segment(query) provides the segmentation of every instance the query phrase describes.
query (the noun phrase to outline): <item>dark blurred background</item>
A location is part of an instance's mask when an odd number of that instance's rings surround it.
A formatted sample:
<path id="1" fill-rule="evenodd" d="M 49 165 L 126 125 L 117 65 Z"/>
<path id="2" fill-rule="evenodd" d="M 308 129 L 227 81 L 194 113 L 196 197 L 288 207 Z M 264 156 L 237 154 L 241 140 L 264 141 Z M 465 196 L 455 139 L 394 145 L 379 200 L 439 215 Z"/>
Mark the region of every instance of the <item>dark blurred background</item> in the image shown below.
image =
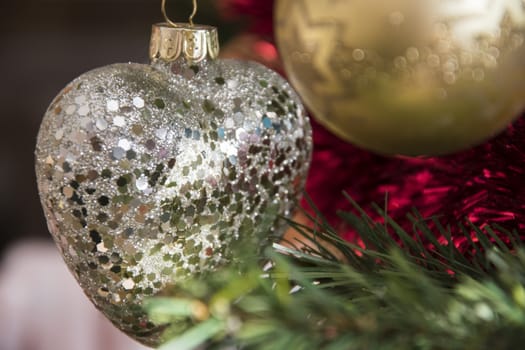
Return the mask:
<path id="1" fill-rule="evenodd" d="M 69 82 L 87 70 L 117 62 L 147 62 L 150 30 L 153 23 L 162 21 L 160 9 L 161 0 L 0 0 L 0 106 L 1 110 L 0 147 L 0 259 L 8 246 L 17 240 L 32 237 L 50 239 L 40 205 L 35 181 L 33 152 L 40 121 L 53 97 Z M 240 23 L 222 22 L 218 14 L 217 5 L 220 1 L 199 0 L 199 11 L 195 22 L 219 26 L 222 43 L 226 41 L 244 26 Z M 185 21 L 191 11 L 191 0 L 168 0 L 168 10 L 172 19 L 176 21 Z"/>

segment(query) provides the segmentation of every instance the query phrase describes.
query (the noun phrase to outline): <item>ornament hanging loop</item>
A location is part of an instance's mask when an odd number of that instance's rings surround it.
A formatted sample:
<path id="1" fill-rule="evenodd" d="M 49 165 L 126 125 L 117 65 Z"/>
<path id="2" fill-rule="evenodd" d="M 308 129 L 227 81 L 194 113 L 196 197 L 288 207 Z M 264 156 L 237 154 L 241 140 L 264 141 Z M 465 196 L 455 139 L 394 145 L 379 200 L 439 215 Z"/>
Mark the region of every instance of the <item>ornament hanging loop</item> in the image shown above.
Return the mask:
<path id="1" fill-rule="evenodd" d="M 162 0 L 161 3 L 161 11 L 166 22 L 173 27 L 179 27 L 179 25 L 171 20 L 168 15 L 166 9 L 166 0 Z M 193 19 L 198 11 L 198 7 L 197 0 L 193 0 L 193 10 L 189 17 L 188 21 L 190 25 L 190 26 L 194 26 Z"/>

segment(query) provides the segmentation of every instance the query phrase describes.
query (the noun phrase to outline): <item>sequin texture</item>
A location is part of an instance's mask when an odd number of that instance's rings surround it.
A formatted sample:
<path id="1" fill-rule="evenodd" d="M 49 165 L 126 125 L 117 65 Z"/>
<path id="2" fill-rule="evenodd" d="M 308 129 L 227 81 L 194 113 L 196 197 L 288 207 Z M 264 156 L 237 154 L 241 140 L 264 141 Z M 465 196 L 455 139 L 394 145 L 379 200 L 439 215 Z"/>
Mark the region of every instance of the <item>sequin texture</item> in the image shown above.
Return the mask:
<path id="1" fill-rule="evenodd" d="M 302 192 L 311 156 L 311 130 L 307 116 L 296 95 L 282 77 L 258 64 L 227 60 L 205 61 L 193 66 L 183 59 L 172 63 L 158 63 L 153 66 L 134 64 L 115 64 L 86 73 L 67 86 L 52 103 L 43 120 L 37 141 L 36 168 L 39 190 L 49 228 L 68 266 L 96 306 L 122 330 L 145 344 L 157 346 L 162 326 L 153 324 L 142 311 L 141 304 L 144 298 L 157 294 L 168 285 L 195 273 L 214 269 L 228 263 L 236 253 L 232 247 L 234 242 L 249 240 L 255 248 L 266 246 L 271 236 L 282 235 L 284 228 L 277 215 L 290 215 Z"/>

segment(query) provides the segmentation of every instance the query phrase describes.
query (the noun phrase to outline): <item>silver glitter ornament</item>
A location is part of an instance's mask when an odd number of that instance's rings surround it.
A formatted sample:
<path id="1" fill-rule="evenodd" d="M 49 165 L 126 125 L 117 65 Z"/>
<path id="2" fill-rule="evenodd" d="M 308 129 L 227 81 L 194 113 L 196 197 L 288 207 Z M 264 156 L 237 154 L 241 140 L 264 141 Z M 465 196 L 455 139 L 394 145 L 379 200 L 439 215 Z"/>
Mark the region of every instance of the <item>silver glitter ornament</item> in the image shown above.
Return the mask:
<path id="1" fill-rule="evenodd" d="M 154 26 L 151 49 L 152 65 L 115 64 L 85 73 L 67 86 L 52 103 L 45 115 L 39 132 L 36 150 L 36 169 L 39 191 L 49 228 L 67 264 L 90 299 L 117 327 L 144 344 L 155 346 L 164 327 L 149 320 L 141 308 L 144 298 L 156 295 L 168 286 L 193 274 L 213 270 L 228 263 L 237 253 L 234 247 L 241 242 L 258 249 L 268 243 L 270 236 L 281 235 L 285 229 L 278 215 L 290 215 L 302 192 L 311 155 L 311 130 L 307 116 L 296 94 L 279 75 L 255 63 L 214 59 L 219 51 L 215 28 L 200 26 L 173 27 L 163 24 Z"/>

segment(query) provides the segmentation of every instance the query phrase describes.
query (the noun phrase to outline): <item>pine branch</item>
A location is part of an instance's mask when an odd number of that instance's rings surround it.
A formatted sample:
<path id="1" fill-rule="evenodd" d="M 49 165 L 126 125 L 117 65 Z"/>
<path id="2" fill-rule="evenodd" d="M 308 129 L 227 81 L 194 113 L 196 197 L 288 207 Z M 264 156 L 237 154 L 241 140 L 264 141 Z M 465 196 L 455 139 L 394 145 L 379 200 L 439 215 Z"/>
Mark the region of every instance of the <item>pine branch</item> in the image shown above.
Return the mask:
<path id="1" fill-rule="evenodd" d="M 465 254 L 456 247 L 448 230 L 439 225 L 437 219 L 424 220 L 416 211 L 410 214 L 415 232 L 407 232 L 389 218 L 381 208 L 376 208 L 384 217 L 385 224 L 377 224 L 349 198 L 359 215 L 349 212 L 340 213 L 341 217 L 359 231 L 365 247 L 343 241 L 321 216 L 309 218 L 317 223 L 315 230 L 295 222 L 289 222 L 309 243 L 303 252 L 277 244 L 267 250 L 260 261 L 238 259 L 241 265 L 231 266 L 214 273 L 193 278 L 173 288 L 170 298 L 153 299 L 145 305 L 152 318 L 158 322 L 170 324 L 166 332 L 167 341 L 161 350 L 188 349 L 203 346 L 208 349 L 447 349 L 515 349 L 521 347 L 525 338 L 525 250 L 521 249 L 518 233 L 486 227 L 482 230 L 471 225 L 470 230 L 463 228 L 469 254 Z M 261 261 L 270 261 L 263 272 Z M 444 237 L 445 245 L 438 242 L 438 236 Z"/>

